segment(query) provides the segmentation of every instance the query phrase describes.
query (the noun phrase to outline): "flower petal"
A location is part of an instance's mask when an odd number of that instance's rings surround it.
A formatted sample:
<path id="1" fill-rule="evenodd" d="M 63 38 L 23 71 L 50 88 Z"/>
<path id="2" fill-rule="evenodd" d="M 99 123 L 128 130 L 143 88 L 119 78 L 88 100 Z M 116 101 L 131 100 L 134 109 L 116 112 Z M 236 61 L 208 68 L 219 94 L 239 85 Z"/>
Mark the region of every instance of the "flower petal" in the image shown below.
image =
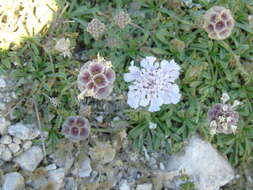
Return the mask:
<path id="1" fill-rule="evenodd" d="M 128 94 L 128 98 L 127 102 L 129 106 L 135 109 L 137 109 L 139 106 L 140 99 L 140 95 L 139 92 L 135 91 L 129 91 Z"/>

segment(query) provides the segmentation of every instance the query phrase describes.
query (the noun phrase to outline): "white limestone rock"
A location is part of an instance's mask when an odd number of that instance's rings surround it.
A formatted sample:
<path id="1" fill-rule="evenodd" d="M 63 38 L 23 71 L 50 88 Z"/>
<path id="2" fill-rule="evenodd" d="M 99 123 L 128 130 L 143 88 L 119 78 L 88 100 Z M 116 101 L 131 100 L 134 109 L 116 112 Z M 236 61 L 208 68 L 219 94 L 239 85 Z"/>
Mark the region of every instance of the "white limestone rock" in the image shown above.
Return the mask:
<path id="1" fill-rule="evenodd" d="M 10 122 L 5 119 L 5 118 L 0 116 L 0 134 L 2 135 L 6 135 L 7 133 L 7 129 L 10 124 Z"/>
<path id="2" fill-rule="evenodd" d="M 2 190 L 25 190 L 24 177 L 20 174 L 17 172 L 13 172 L 11 173 L 7 173 L 4 177 L 4 181 L 3 185 Z"/>
<path id="3" fill-rule="evenodd" d="M 55 189 L 57 190 L 61 189 L 64 185 L 63 181 L 64 181 L 65 172 L 63 168 L 57 168 L 59 169 L 51 170 L 48 172 L 48 181 L 51 182 L 55 183 L 56 185 Z"/>
<path id="4" fill-rule="evenodd" d="M 27 141 L 23 144 L 22 148 L 25 150 L 28 150 L 32 145 L 32 141 Z"/>
<path id="5" fill-rule="evenodd" d="M 152 190 L 152 184 L 147 183 L 145 184 L 141 184 L 137 185 L 136 190 Z"/>
<path id="6" fill-rule="evenodd" d="M 6 162 L 9 161 L 13 160 L 12 159 L 12 154 L 8 147 L 4 145 L 1 145 L 0 143 L 0 159 Z"/>
<path id="7" fill-rule="evenodd" d="M 31 140 L 39 136 L 40 135 L 40 131 L 33 125 L 27 125 L 29 124 L 25 125 L 21 123 L 16 123 L 18 124 L 12 125 L 8 128 L 8 133 L 13 136 L 16 137 L 17 137 L 23 140 Z"/>
<path id="8" fill-rule="evenodd" d="M 77 185 L 76 181 L 73 177 L 70 177 L 65 179 L 66 181 L 65 190 L 77 190 Z"/>
<path id="9" fill-rule="evenodd" d="M 221 186 L 226 184 L 231 181 L 234 177 L 234 172 L 230 164 L 218 153 L 216 149 L 214 149 L 210 143 L 203 140 L 197 135 L 190 138 L 188 144 L 185 148 L 185 152 L 177 154 L 171 157 L 167 165 L 167 170 L 170 171 L 179 171 L 177 172 L 183 171 L 184 174 L 188 175 L 191 181 L 193 181 L 197 189 L 201 190 L 205 189 L 206 190 L 219 190 Z"/>
<path id="10" fill-rule="evenodd" d="M 8 145 L 9 148 L 13 154 L 17 153 L 20 149 L 20 148 L 19 144 L 13 143 L 12 143 Z"/>
<path id="11" fill-rule="evenodd" d="M 14 137 L 13 140 L 13 142 L 17 144 L 21 144 L 21 139 L 17 137 Z"/>
<path id="12" fill-rule="evenodd" d="M 2 136 L 0 140 L 0 144 L 4 144 L 7 145 L 12 143 L 12 139 L 11 136 L 5 135 L 6 136 Z"/>
<path id="13" fill-rule="evenodd" d="M 82 163 L 80 168 L 79 169 L 79 177 L 89 177 L 92 171 L 92 169 L 90 163 L 90 159 L 87 157 Z"/>
<path id="14" fill-rule="evenodd" d="M 18 163 L 22 169 L 29 171 L 34 171 L 42 160 L 43 158 L 43 154 L 42 149 L 38 146 L 33 146 L 25 152 L 20 155 L 14 159 L 14 162 Z"/>
<path id="15" fill-rule="evenodd" d="M 119 190 L 131 190 L 130 186 L 127 182 L 126 180 L 122 180 L 119 186 Z"/>
<path id="16" fill-rule="evenodd" d="M 6 87 L 6 83 L 3 76 L 0 76 L 0 88 L 5 88 Z"/>

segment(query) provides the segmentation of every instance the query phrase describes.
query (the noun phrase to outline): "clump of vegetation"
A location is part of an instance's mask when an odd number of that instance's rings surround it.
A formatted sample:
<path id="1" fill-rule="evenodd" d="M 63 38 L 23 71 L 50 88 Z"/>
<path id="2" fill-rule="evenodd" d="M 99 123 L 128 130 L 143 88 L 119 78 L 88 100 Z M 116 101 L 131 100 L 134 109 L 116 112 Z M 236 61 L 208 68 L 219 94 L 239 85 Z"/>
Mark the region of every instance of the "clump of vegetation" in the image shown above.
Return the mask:
<path id="1" fill-rule="evenodd" d="M 114 114 L 119 115 L 118 119 L 127 121 L 126 132 L 133 145 L 142 150 L 144 145 L 148 151 L 165 151 L 172 153 L 180 150 L 185 140 L 191 135 L 197 133 L 209 141 L 236 167 L 244 163 L 252 163 L 253 132 L 252 128 L 253 108 L 252 102 L 253 96 L 253 85 L 251 69 L 253 64 L 252 51 L 253 47 L 252 38 L 253 34 L 251 18 L 253 4 L 251 0 L 236 1 L 226 0 L 206 1 L 198 0 L 194 1 L 198 6 L 187 6 L 179 0 L 164 1 L 160 0 L 140 1 L 127 0 L 123 1 L 87 1 L 67 0 L 59 2 L 60 9 L 47 33 L 39 34 L 26 39 L 21 49 L 0 52 L 0 73 L 7 75 L 17 83 L 12 87 L 18 98 L 9 104 L 6 112 L 10 115 L 14 122 L 22 120 L 28 123 L 35 123 L 39 117 L 42 128 L 49 132 L 48 144 L 52 145 L 62 141 L 60 131 L 62 125 L 68 116 L 77 114 L 81 106 L 91 104 L 98 107 L 96 100 L 86 95 L 103 100 L 99 103 L 111 103 L 109 98 L 126 103 L 127 99 L 128 83 L 124 79 L 124 73 L 128 73 L 131 60 L 136 60 L 135 66 L 139 68 L 141 59 L 151 55 L 160 59 L 169 60 L 174 59 L 180 66 L 179 86 L 181 95 L 180 100 L 177 104 L 164 104 L 155 112 L 149 112 L 144 110 L 127 108 Z M 220 133 L 214 136 L 210 134 L 210 124 L 207 118 L 207 112 L 214 104 L 219 102 L 222 92 L 228 92 L 232 100 L 240 100 L 243 104 L 236 109 L 240 117 L 236 123 L 237 128 L 235 134 L 224 134 Z M 97 73 L 91 76 L 97 83 L 96 89 L 94 84 L 90 86 L 91 91 L 87 90 L 91 69 L 88 65 L 95 60 L 98 53 L 111 63 L 115 75 L 110 79 L 103 73 Z M 71 48 L 71 57 L 67 48 L 59 49 L 60 54 L 53 54 L 51 50 L 56 47 L 47 45 L 55 39 L 62 39 L 64 33 L 64 38 L 75 42 L 75 47 Z M 95 130 L 99 133 L 115 131 L 111 124 L 111 119 L 104 118 L 100 125 L 110 127 L 101 129 L 96 126 Z M 210 8 L 215 17 L 206 13 L 204 29 L 199 26 L 198 21 Z M 102 96 L 98 95 L 96 90 L 107 83 L 109 90 Z M 214 29 L 212 36 L 208 28 L 208 24 L 212 25 Z M 129 15 L 126 21 L 122 20 L 123 12 Z M 83 96 L 83 101 L 77 98 L 80 91 Z M 36 104 L 39 115 L 33 110 Z M 215 6 L 227 8 L 211 9 Z M 96 120 L 91 116 L 90 121 Z M 100 65 L 94 68 L 101 69 Z M 150 125 L 151 121 L 156 125 Z M 94 78 L 97 74 L 99 78 Z M 231 25 L 227 22 L 231 21 Z"/>

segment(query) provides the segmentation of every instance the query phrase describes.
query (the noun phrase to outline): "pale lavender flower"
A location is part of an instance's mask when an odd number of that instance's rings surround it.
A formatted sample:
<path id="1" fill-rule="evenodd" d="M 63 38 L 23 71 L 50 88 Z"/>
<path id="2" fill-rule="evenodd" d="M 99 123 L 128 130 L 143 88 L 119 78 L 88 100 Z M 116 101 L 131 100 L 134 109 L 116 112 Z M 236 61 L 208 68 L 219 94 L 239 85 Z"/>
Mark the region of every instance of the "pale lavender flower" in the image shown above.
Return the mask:
<path id="1" fill-rule="evenodd" d="M 152 112 L 159 111 L 161 106 L 164 104 L 177 104 L 180 100 L 181 95 L 179 89 L 178 85 L 173 82 L 179 77 L 180 71 L 180 66 L 173 60 L 168 61 L 163 59 L 161 62 L 156 61 L 156 58 L 152 56 L 148 56 L 141 60 L 141 68 L 135 67 L 132 60 L 129 70 L 131 72 L 124 74 L 124 81 L 133 83 L 129 86 L 128 99 L 127 104 L 128 102 L 129 106 L 135 109 L 139 107 L 148 107 L 148 111 Z"/>

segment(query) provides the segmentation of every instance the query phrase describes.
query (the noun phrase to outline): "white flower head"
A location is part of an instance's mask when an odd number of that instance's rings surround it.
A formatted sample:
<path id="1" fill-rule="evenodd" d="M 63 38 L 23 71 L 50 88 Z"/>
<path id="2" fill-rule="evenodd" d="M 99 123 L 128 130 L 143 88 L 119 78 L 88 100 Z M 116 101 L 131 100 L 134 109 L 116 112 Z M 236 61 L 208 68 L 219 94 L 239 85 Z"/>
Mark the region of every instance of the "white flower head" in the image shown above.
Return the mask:
<path id="1" fill-rule="evenodd" d="M 56 42 L 55 49 L 63 55 L 63 57 L 71 57 L 71 50 L 70 52 L 71 47 L 70 49 L 71 44 L 70 40 L 68 38 L 64 39 L 66 38 L 62 38 L 60 39 Z"/>
<path id="2" fill-rule="evenodd" d="M 157 123 L 149 122 L 149 129 L 156 129 L 157 125 Z"/>
<path id="3" fill-rule="evenodd" d="M 124 74 L 124 81 L 133 83 L 129 87 L 128 97 L 128 101 L 129 106 L 135 109 L 139 107 L 144 107 L 148 106 L 148 111 L 152 112 L 159 111 L 161 106 L 164 104 L 177 104 L 180 100 L 181 96 L 178 85 L 174 83 L 176 79 L 178 79 L 180 72 L 180 66 L 173 60 L 168 61 L 163 59 L 161 62 L 156 61 L 156 58 L 152 56 L 148 56 L 142 59 L 140 64 L 141 68 L 134 66 L 133 60 L 129 69 L 129 73 Z"/>

